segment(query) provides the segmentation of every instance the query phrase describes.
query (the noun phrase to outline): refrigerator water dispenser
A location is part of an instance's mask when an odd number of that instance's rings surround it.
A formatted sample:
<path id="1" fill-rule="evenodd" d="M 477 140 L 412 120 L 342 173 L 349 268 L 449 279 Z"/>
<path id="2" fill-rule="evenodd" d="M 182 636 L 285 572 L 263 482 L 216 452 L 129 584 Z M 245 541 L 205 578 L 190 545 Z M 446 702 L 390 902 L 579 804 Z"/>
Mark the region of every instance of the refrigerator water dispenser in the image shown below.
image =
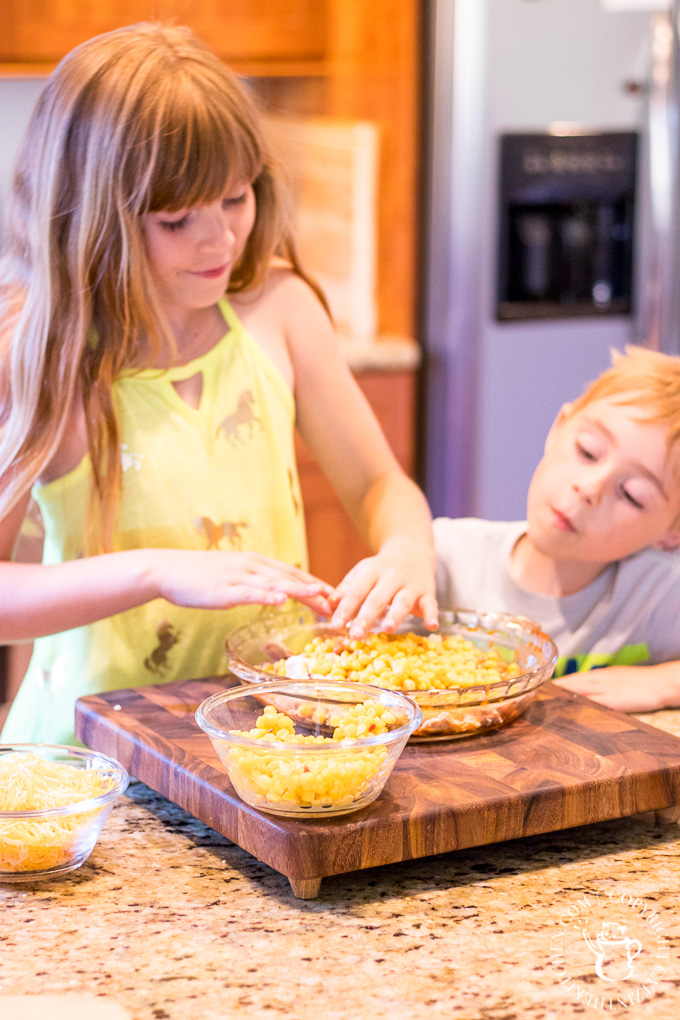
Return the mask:
<path id="1" fill-rule="evenodd" d="M 500 191 L 498 245 L 498 296 L 496 313 L 499 320 L 533 319 L 606 314 L 630 314 L 632 303 L 634 212 L 638 133 L 634 131 L 590 134 L 503 134 L 500 138 Z"/>

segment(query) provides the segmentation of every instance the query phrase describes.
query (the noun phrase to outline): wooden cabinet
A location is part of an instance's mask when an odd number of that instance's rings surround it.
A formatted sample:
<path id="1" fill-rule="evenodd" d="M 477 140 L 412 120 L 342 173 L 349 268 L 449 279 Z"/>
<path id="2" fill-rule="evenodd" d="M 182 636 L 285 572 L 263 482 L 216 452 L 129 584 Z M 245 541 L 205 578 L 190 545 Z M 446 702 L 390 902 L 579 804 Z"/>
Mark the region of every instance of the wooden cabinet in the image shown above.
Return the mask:
<path id="1" fill-rule="evenodd" d="M 184 0 L 174 0 L 175 20 L 188 24 L 227 62 L 241 67 L 251 62 L 250 74 L 265 74 L 273 68 L 284 74 L 323 72 L 327 45 L 327 0 L 228 0 L 201 0 L 197 3 Z"/>
<path id="2" fill-rule="evenodd" d="M 338 583 L 354 563 L 369 554 L 330 484 L 317 465 L 311 453 L 298 436 L 296 448 L 306 521 L 311 572 L 332 584 Z M 413 426 L 415 411 L 415 371 L 406 369 L 395 371 L 369 371 L 356 374 L 356 378 L 372 407 L 398 460 L 406 472 L 412 476 L 414 468 Z"/>
<path id="3" fill-rule="evenodd" d="M 216 50 L 223 59 L 242 65 L 252 62 L 261 65 L 261 72 L 269 63 L 281 71 L 295 73 L 296 67 L 283 68 L 284 63 L 308 62 L 311 71 L 313 62 L 323 61 L 326 47 L 327 12 L 325 0 L 232 0 L 131 0 L 93 0 L 77 3 L 67 0 L 52 0 L 48 5 L 42 0 L 3 0 L 3 31 L 0 41 L 0 61 L 29 64 L 56 63 L 69 50 L 93 36 L 124 25 L 144 21 L 166 20 L 175 23 L 188 24 Z"/>

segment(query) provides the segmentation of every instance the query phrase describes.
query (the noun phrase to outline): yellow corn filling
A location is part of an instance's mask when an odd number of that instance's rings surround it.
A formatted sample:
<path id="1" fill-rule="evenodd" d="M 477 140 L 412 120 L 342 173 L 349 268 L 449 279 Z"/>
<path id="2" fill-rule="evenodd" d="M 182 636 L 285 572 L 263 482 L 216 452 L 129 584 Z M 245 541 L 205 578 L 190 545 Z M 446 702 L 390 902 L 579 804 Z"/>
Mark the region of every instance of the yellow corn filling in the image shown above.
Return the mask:
<path id="1" fill-rule="evenodd" d="M 419 635 L 412 633 L 400 635 L 378 633 L 356 640 L 341 636 L 315 637 L 301 651 L 311 676 L 320 677 L 330 681 L 357 682 L 406 691 L 420 691 L 495 684 L 518 676 L 520 671 L 516 662 L 507 662 L 495 648 L 482 648 L 460 635 Z M 285 674 L 285 658 L 264 668 L 274 673 Z"/>
<path id="2" fill-rule="evenodd" d="M 334 728 L 332 737 L 299 734 L 295 732 L 293 720 L 271 706 L 267 706 L 257 720 L 254 728 L 248 731 L 230 731 L 236 734 L 262 740 L 263 750 L 231 746 L 227 752 L 226 763 L 235 788 L 254 799 L 284 806 L 288 804 L 308 808 L 331 808 L 348 806 L 365 794 L 380 777 L 388 756 L 385 746 L 325 754 L 287 753 L 277 749 L 284 745 L 337 745 L 341 741 L 353 742 L 357 739 L 387 732 L 397 721 L 392 712 L 381 703 L 369 701 L 345 709 L 342 716 L 332 716 L 328 722 Z M 300 714 L 313 718 L 314 707 L 302 705 Z"/>

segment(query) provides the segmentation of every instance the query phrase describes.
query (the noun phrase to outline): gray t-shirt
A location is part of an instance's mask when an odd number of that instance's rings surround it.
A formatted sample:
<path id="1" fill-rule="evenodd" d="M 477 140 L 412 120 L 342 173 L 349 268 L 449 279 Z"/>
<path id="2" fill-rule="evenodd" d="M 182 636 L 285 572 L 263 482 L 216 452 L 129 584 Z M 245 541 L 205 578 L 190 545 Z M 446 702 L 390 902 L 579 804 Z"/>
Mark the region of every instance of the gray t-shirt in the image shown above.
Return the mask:
<path id="1" fill-rule="evenodd" d="M 439 518 L 434 523 L 437 558 L 437 594 L 441 608 L 454 607 L 506 612 L 525 616 L 537 622 L 556 643 L 560 654 L 556 675 L 616 664 L 652 664 L 680 659 L 680 553 L 646 549 L 610 565 L 587 587 L 571 595 L 560 597 L 534 593 L 521 588 L 510 576 L 509 566 L 511 550 L 526 529 L 526 522 L 492 522 L 472 518 L 460 519 Z"/>

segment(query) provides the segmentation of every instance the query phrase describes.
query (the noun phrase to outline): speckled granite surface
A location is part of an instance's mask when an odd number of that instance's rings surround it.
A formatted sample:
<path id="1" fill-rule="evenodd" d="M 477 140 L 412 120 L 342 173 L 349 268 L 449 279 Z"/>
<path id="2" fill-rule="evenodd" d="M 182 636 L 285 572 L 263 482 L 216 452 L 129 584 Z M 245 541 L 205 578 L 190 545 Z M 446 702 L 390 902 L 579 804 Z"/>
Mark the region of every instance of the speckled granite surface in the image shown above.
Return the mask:
<path id="1" fill-rule="evenodd" d="M 535 1020 L 608 1014 L 669 1020 L 680 1018 L 680 899 L 678 889 L 680 829 L 646 820 L 623 820 L 326 879 L 316 901 L 294 899 L 287 880 L 141 784 L 134 784 L 113 812 L 91 859 L 78 871 L 53 882 L 0 887 L 0 1013 L 3 994 L 74 992 L 104 995 L 124 1006 L 135 1020 L 222 1020 L 226 1018 L 394 1018 L 484 1020 Z M 680 734 L 680 712 L 644 718 Z"/>

